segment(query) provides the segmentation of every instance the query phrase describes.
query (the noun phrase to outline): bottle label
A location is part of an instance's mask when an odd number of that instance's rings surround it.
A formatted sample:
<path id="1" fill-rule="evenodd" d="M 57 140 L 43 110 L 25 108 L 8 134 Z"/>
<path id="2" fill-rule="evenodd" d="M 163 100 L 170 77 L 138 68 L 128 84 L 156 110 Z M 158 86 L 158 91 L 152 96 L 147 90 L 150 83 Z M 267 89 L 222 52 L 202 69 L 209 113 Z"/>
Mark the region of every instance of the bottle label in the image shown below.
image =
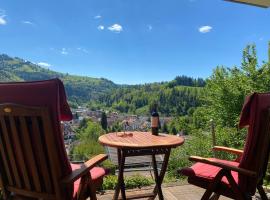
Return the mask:
<path id="1" fill-rule="evenodd" d="M 158 127 L 159 125 L 159 118 L 157 117 L 151 117 L 151 127 Z"/>

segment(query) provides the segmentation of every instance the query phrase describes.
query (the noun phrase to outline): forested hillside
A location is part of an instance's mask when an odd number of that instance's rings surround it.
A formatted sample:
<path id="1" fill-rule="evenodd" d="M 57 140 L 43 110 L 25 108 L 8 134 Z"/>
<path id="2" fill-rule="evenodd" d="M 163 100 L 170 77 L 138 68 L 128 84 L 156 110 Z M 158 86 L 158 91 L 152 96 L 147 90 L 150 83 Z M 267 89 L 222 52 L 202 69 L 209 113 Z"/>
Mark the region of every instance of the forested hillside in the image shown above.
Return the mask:
<path id="1" fill-rule="evenodd" d="M 187 114 L 189 110 L 200 105 L 199 97 L 201 93 L 201 88 L 205 85 L 205 81 L 199 78 L 197 79 L 185 76 L 177 76 L 173 81 L 138 85 L 118 85 L 104 78 L 93 78 L 80 76 L 76 76 L 57 72 L 43 68 L 37 65 L 19 58 L 13 58 L 3 54 L 0 57 L 0 81 L 20 81 L 41 80 L 59 77 L 64 82 L 68 97 L 69 100 L 72 105 L 81 105 L 85 103 L 92 109 L 103 109 L 112 110 L 125 113 L 142 114 L 148 114 L 153 104 L 157 103 L 161 114 L 169 116 L 174 115 L 183 115 Z"/>
<path id="2" fill-rule="evenodd" d="M 54 78 L 60 78 L 64 82 L 67 93 L 70 101 L 79 103 L 84 103 L 90 100 L 95 100 L 101 95 L 107 93 L 118 86 L 112 82 L 106 79 L 100 78 L 102 79 L 79 76 L 76 76 L 57 72 L 47 69 L 43 68 L 38 65 L 32 63 L 19 58 L 13 58 L 3 54 L 0 57 L 0 82 L 13 81 L 21 81 L 42 80 Z"/>
<path id="3" fill-rule="evenodd" d="M 200 105 L 200 101 L 199 98 L 201 94 L 202 88 L 198 87 L 184 86 L 179 86 L 169 87 L 169 83 L 156 83 L 154 84 L 150 84 L 142 85 L 134 87 L 123 87 L 115 89 L 110 93 L 103 95 L 96 101 L 92 101 L 89 103 L 89 107 L 98 109 L 104 107 L 108 109 L 112 109 L 117 111 L 126 113 L 143 114 L 149 114 L 154 104 L 158 104 L 158 109 L 161 114 L 167 116 L 171 116 L 186 115 L 190 109 L 194 108 Z"/>
<path id="4" fill-rule="evenodd" d="M 168 82 L 154 83 L 141 85 L 129 86 L 121 86 L 112 90 L 109 94 L 101 95 L 98 101 L 93 101 L 89 103 L 89 108 L 101 107 L 99 108 L 106 107 L 106 109 L 111 109 L 126 113 L 131 113 L 141 115 L 149 115 L 149 113 L 152 109 L 154 105 L 157 105 L 160 113 L 164 116 L 173 116 L 186 115 L 190 109 L 191 110 L 195 108 L 201 104 L 200 99 L 202 88 L 205 84 L 205 81 L 202 79 L 196 79 L 185 76 L 178 76 L 173 80 Z"/>

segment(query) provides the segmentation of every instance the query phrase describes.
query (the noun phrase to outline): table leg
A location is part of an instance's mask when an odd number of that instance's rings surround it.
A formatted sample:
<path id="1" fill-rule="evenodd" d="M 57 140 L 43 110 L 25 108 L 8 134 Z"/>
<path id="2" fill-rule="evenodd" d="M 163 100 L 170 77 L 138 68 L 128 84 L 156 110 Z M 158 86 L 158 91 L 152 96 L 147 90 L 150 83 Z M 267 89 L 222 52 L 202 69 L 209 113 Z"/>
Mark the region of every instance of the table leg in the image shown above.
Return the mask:
<path id="1" fill-rule="evenodd" d="M 113 196 L 113 200 L 117 200 L 119 195 L 120 189 L 119 183 L 119 179 L 118 177 L 118 182 L 115 187 L 114 195 Z M 119 175 L 118 176 L 119 178 Z"/>
<path id="2" fill-rule="evenodd" d="M 159 176 L 157 166 L 156 159 L 155 155 L 152 155 L 152 162 L 154 173 L 155 181 L 156 185 L 155 188 L 157 191 L 159 198 L 159 200 L 163 200 L 164 199 L 161 187 L 161 180 Z M 156 197 L 156 193 L 154 193 L 155 195 Z"/>
<path id="3" fill-rule="evenodd" d="M 170 155 L 171 149 L 169 149 L 168 152 L 165 153 L 164 159 L 161 169 L 159 176 L 160 186 L 160 188 L 163 181 L 166 171 L 167 168 Z M 154 193 L 154 197 L 151 197 L 147 199 L 149 200 L 154 200 L 157 194 L 158 194 L 158 190 L 159 190 L 157 185 L 156 185 L 153 192 Z"/>
<path id="4" fill-rule="evenodd" d="M 123 175 L 124 171 L 125 157 L 124 152 L 119 149 L 118 150 L 118 164 L 119 168 L 118 177 L 118 182 L 116 186 L 114 195 L 113 200 L 117 200 L 118 199 L 120 190 L 121 190 L 121 195 L 123 200 L 126 200 L 125 188 L 124 177 Z"/>

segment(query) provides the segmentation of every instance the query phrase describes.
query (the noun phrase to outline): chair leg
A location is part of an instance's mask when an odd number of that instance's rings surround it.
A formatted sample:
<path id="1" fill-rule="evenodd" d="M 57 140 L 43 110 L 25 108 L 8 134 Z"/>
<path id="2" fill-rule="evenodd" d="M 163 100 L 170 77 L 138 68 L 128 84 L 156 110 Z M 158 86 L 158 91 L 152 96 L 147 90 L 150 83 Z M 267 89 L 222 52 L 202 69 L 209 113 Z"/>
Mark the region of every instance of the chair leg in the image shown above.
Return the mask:
<path id="1" fill-rule="evenodd" d="M 208 200 L 218 200 L 220 196 L 219 194 L 215 193 L 210 197 L 210 199 Z"/>
<path id="2" fill-rule="evenodd" d="M 229 183 L 230 184 L 233 191 L 235 195 L 235 199 L 238 200 L 248 200 L 249 198 L 250 197 L 245 197 L 244 195 L 239 188 L 231 174 L 231 171 L 225 171 L 225 175 Z"/>
<path id="3" fill-rule="evenodd" d="M 82 177 L 81 178 L 79 188 L 77 194 L 77 200 L 84 200 L 86 199 L 86 195 L 87 191 L 88 187 L 87 189 L 88 180 L 87 175 L 89 174 L 87 174 Z"/>
<path id="4" fill-rule="evenodd" d="M 2 189 L 1 188 L 2 192 L 1 190 L 2 193 L 2 197 L 1 195 L 0 200 L 2 198 L 4 200 L 8 200 L 12 198 L 12 196 L 10 192 L 6 191 L 7 190 L 3 187 L 1 187 Z"/>
<path id="5" fill-rule="evenodd" d="M 245 200 L 252 200 L 252 197 L 251 196 L 247 196 L 246 198 L 245 196 Z"/>
<path id="6" fill-rule="evenodd" d="M 212 194 L 212 190 L 208 189 L 207 189 L 201 199 L 202 200 L 210 200 L 210 198 Z"/>
<path id="7" fill-rule="evenodd" d="M 218 200 L 219 196 L 215 197 L 215 195 L 211 197 L 212 194 L 216 189 L 218 185 L 221 181 L 224 176 L 225 176 L 230 184 L 232 189 L 236 196 L 235 197 L 236 200 L 242 200 L 249 199 L 245 197 L 239 188 L 231 174 L 231 172 L 227 170 L 222 169 L 222 171 L 221 169 L 208 187 L 203 196 L 201 199 L 202 200 L 212 200 L 212 198 L 217 198 Z"/>
<path id="8" fill-rule="evenodd" d="M 268 198 L 262 186 L 263 185 L 257 185 L 257 188 L 259 193 L 261 197 L 261 200 L 268 200 Z"/>
<path id="9" fill-rule="evenodd" d="M 213 193 L 220 182 L 222 178 L 225 174 L 225 170 L 221 169 L 223 170 L 220 170 L 213 180 L 209 185 L 207 189 L 201 199 L 202 200 L 210 200 L 210 198 L 212 194 Z"/>
<path id="10" fill-rule="evenodd" d="M 89 177 L 88 186 L 90 191 L 90 195 L 89 195 L 91 200 L 97 200 L 96 193 L 96 187 L 95 189 L 91 176 L 90 178 L 91 174 Z"/>
<path id="11" fill-rule="evenodd" d="M 80 200 L 86 200 L 89 196 L 91 200 L 97 200 L 96 195 L 96 190 L 93 186 L 90 172 L 86 173 L 81 179 L 78 192 L 78 196 L 77 199 Z"/>

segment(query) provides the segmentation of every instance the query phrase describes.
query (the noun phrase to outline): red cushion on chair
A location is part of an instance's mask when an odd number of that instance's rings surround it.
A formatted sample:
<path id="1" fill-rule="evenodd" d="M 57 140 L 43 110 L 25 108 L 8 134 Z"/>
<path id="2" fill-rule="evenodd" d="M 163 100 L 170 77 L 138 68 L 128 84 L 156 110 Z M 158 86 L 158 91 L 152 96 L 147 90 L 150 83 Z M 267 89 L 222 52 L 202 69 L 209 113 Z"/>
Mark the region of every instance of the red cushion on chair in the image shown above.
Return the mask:
<path id="1" fill-rule="evenodd" d="M 93 180 L 94 187 L 97 188 L 101 186 L 103 177 L 107 174 L 105 169 L 100 167 L 95 167 L 90 170 L 92 180 Z M 75 198 L 77 194 L 79 188 L 80 180 L 79 178 L 78 180 L 74 182 L 74 187 L 73 198 Z M 75 170 L 80 168 L 82 166 L 79 164 L 71 164 L 72 170 Z"/>
<path id="2" fill-rule="evenodd" d="M 189 168 L 185 168 L 180 170 L 180 174 L 181 173 L 186 176 L 191 177 L 197 177 L 201 179 L 206 179 L 206 181 L 210 181 L 214 179 L 214 178 L 220 170 L 222 168 L 211 165 L 202 163 L 197 162 L 199 163 L 195 163 L 194 165 Z M 214 158 L 210 158 L 210 160 L 212 160 L 216 162 L 220 162 L 226 164 L 236 166 L 240 165 L 239 164 L 238 162 L 222 160 Z M 237 184 L 238 182 L 238 173 L 236 172 L 232 172 L 232 175 L 236 182 Z M 227 185 L 229 185 L 228 180 L 224 177 L 221 181 Z"/>

